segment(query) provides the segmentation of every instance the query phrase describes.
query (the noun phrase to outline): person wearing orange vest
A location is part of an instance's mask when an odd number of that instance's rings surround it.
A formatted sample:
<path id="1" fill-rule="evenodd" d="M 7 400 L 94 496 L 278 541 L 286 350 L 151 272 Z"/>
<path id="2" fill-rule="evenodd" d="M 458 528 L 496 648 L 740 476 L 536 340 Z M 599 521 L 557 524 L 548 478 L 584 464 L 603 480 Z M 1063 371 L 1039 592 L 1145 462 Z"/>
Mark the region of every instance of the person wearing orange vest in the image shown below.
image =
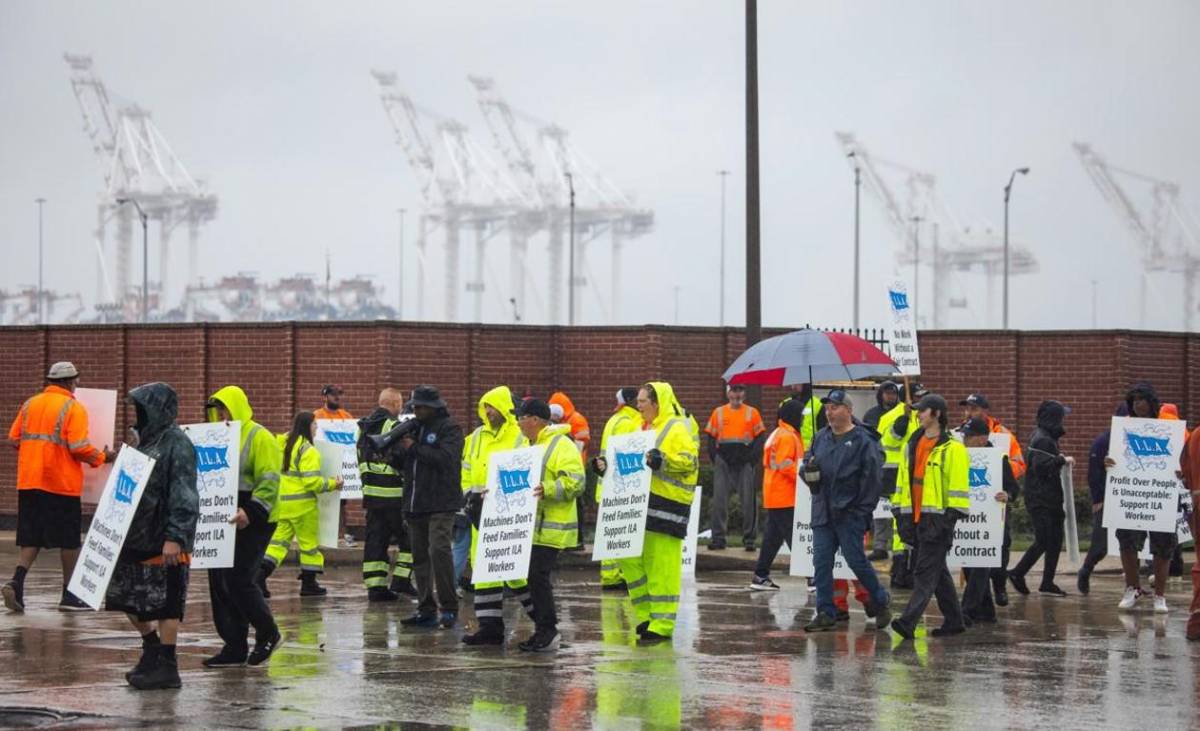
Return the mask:
<path id="1" fill-rule="evenodd" d="M 770 568 L 782 544 L 786 542 L 790 551 L 794 517 L 796 485 L 799 463 L 804 454 L 804 444 L 800 434 L 800 426 L 804 415 L 803 402 L 793 399 L 785 402 L 778 410 L 778 425 L 765 442 L 763 452 L 763 506 L 766 512 L 766 517 L 763 541 L 750 586 L 751 591 L 777 591 L 780 587 L 770 579 Z"/>
<path id="2" fill-rule="evenodd" d="M 1193 505 L 1190 525 L 1193 536 L 1200 536 L 1200 483 L 1200 427 L 1191 431 L 1182 453 L 1180 475 L 1185 487 L 1190 493 Z M 1191 641 L 1200 641 L 1200 561 L 1194 561 L 1191 571 L 1193 593 L 1186 628 L 1186 638 Z"/>
<path id="3" fill-rule="evenodd" d="M 986 420 L 990 433 L 1008 434 L 1009 438 L 1008 463 L 1015 479 L 1019 481 L 1023 479 L 1027 469 L 1021 448 L 1015 435 L 998 420 L 990 415 L 990 404 L 983 394 L 976 392 L 960 401 L 959 405 L 964 407 L 964 420 L 962 430 L 973 418 L 982 418 Z M 1001 552 L 1001 566 L 990 569 L 990 574 L 996 606 L 1007 606 L 1008 602 L 1006 588 L 1011 545 L 1010 522 L 1009 518 L 1011 507 L 1007 502 L 1005 508 L 1004 533 Z"/>
<path id="4" fill-rule="evenodd" d="M 313 411 L 314 419 L 353 419 L 351 413 L 345 409 L 341 408 L 341 398 L 343 394 L 343 389 L 335 385 L 327 384 L 322 389 L 321 393 L 325 400 L 325 405 Z"/>
<path id="5" fill-rule="evenodd" d="M 709 438 L 709 456 L 714 466 L 714 495 L 710 504 L 711 528 L 710 550 L 722 550 L 726 547 L 727 507 L 730 492 L 736 493 L 740 498 L 744 547 L 746 551 L 754 551 L 757 529 L 757 499 L 754 478 L 755 472 L 753 459 L 756 443 L 765 432 L 761 416 L 757 409 L 744 403 L 745 387 L 737 384 L 727 387 L 728 403 L 713 410 L 705 430 Z"/>
<path id="6" fill-rule="evenodd" d="M 49 370 L 45 389 L 25 402 L 11 426 L 9 436 L 12 446 L 19 450 L 17 467 L 18 517 L 16 544 L 20 549 L 17 567 L 11 580 L 0 589 L 7 608 L 17 612 L 24 612 L 24 578 L 42 548 L 60 548 L 63 576 L 63 588 L 59 608 L 66 611 L 91 609 L 66 589 L 76 563 L 81 545 L 81 522 L 82 462 L 94 468 L 116 459 L 116 454 L 107 446 L 99 450 L 88 441 L 88 416 L 85 408 L 73 397 L 80 373 L 71 362 L 56 362 Z"/>

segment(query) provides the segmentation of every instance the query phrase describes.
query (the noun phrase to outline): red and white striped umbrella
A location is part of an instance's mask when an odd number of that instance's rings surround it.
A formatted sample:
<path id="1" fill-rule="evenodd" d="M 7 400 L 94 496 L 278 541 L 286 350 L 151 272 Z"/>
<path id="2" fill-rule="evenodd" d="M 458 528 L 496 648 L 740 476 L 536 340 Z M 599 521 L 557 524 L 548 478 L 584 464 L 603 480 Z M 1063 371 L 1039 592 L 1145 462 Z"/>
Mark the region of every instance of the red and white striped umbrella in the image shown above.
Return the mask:
<path id="1" fill-rule="evenodd" d="M 787 386 L 807 383 L 852 380 L 897 374 L 900 368 L 884 352 L 864 339 L 849 334 L 803 329 L 767 339 L 752 346 L 739 356 L 723 375 L 724 380 L 730 384 Z"/>

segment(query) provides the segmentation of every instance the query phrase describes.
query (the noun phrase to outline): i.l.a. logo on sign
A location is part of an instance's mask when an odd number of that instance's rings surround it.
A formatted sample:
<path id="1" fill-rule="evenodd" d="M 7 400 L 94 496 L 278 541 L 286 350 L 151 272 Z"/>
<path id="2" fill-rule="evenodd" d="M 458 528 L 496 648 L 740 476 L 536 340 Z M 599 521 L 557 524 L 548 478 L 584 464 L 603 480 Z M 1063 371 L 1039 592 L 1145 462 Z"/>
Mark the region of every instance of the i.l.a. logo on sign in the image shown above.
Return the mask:
<path id="1" fill-rule="evenodd" d="M 1125 448 L 1124 453 L 1130 471 L 1159 470 L 1166 469 L 1171 455 L 1169 446 L 1170 436 L 1165 427 L 1157 424 L 1147 424 L 1136 431 L 1127 429 L 1125 433 Z"/>
<path id="2" fill-rule="evenodd" d="M 533 464 L 528 461 L 526 455 L 515 457 L 507 464 L 499 466 L 497 473 L 498 492 L 496 496 L 497 502 L 497 514 L 506 514 L 512 510 L 524 507 L 531 485 L 531 474 L 533 470 Z"/>
<path id="3" fill-rule="evenodd" d="M 982 487 L 990 487 L 991 483 L 987 467 L 977 467 L 973 466 L 969 468 L 969 485 L 971 488 Z"/>
<path id="4" fill-rule="evenodd" d="M 329 430 L 324 430 L 324 437 L 327 441 L 338 444 L 347 445 L 354 445 L 356 442 L 354 432 Z"/>

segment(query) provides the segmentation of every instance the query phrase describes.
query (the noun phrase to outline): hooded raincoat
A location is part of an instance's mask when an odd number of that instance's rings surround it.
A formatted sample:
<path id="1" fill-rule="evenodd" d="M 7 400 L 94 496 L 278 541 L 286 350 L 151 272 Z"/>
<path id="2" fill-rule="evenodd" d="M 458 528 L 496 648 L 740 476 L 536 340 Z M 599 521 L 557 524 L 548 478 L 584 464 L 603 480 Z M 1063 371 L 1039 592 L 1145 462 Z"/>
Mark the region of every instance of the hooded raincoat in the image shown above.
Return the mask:
<path id="1" fill-rule="evenodd" d="M 240 446 L 239 507 L 243 508 L 251 518 L 269 522 L 276 522 L 278 518 L 278 495 L 282 453 L 275 438 L 269 430 L 253 421 L 253 411 L 243 390 L 237 386 L 225 386 L 209 398 L 224 405 L 233 419 L 241 423 Z"/>
<path id="2" fill-rule="evenodd" d="M 168 384 L 155 382 L 139 386 L 130 391 L 128 398 L 134 405 L 137 417 L 135 428 L 138 436 L 138 449 L 156 461 L 125 538 L 122 553 L 137 560 L 160 555 L 165 541 L 172 541 L 180 545 L 185 553 L 192 551 L 199 511 L 199 498 L 197 488 L 197 471 L 194 447 L 186 435 L 176 424 L 179 403 L 175 392 Z"/>

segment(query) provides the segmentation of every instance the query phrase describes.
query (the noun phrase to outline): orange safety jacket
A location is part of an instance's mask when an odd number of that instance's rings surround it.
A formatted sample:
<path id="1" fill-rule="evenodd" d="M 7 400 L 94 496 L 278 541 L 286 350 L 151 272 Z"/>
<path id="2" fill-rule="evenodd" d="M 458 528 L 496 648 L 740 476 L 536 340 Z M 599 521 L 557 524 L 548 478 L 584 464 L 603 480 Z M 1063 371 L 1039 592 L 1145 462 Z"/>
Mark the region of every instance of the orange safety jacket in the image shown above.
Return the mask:
<path id="1" fill-rule="evenodd" d="M 789 424 L 781 421 L 765 442 L 763 453 L 763 508 L 770 509 L 794 507 L 798 466 L 805 452 L 803 441 L 798 431 Z"/>
<path id="2" fill-rule="evenodd" d="M 718 447 L 726 445 L 737 444 L 748 446 L 753 443 L 753 440 L 766 431 L 760 413 L 756 408 L 743 403 L 741 407 L 735 409 L 729 403 L 712 410 L 705 432 L 717 442 Z"/>
<path id="3" fill-rule="evenodd" d="M 563 422 L 569 426 L 571 437 L 578 447 L 585 462 L 588 456 L 588 449 L 590 442 L 590 427 L 586 418 L 576 410 L 571 400 L 565 393 L 555 392 L 549 399 L 548 404 L 558 404 L 564 411 Z"/>
<path id="4" fill-rule="evenodd" d="M 325 407 L 317 408 L 313 413 L 315 419 L 330 419 L 347 420 L 353 418 L 350 412 L 344 409 L 340 409 L 332 411 Z"/>
<path id="5" fill-rule="evenodd" d="M 70 391 L 57 385 L 48 385 L 43 392 L 26 401 L 10 428 L 9 439 L 19 446 L 17 477 L 17 490 L 35 489 L 66 496 L 77 497 L 81 495 L 83 478 L 80 461 L 97 468 L 105 462 L 104 453 L 88 442 L 88 416 L 85 408 L 75 399 Z"/>
<path id="6" fill-rule="evenodd" d="M 1015 435 L 1014 435 L 994 417 L 988 416 L 987 420 L 990 433 L 1005 433 L 1010 435 L 1009 462 L 1015 479 L 1021 479 L 1025 473 L 1027 468 L 1021 448 Z"/>

